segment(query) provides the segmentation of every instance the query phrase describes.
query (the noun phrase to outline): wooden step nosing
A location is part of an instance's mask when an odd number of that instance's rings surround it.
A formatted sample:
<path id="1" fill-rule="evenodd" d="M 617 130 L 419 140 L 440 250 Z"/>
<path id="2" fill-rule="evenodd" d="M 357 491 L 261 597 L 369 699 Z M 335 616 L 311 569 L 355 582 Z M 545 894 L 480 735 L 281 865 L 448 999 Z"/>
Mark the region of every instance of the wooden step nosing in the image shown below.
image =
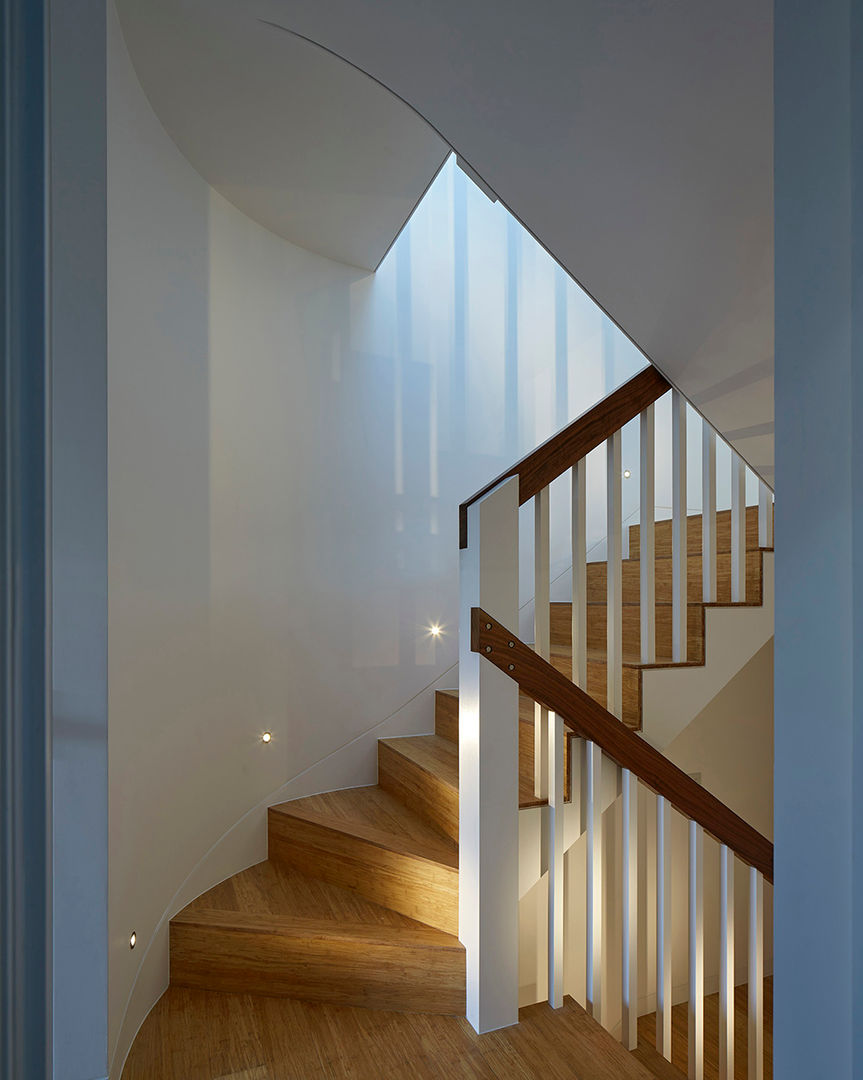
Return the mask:
<path id="1" fill-rule="evenodd" d="M 456 936 L 433 927 L 389 927 L 339 920 L 276 916 L 266 914 L 203 909 L 187 916 L 181 912 L 170 921 L 172 927 L 211 930 L 224 930 L 231 933 L 282 937 L 298 941 L 341 941 L 347 944 L 360 944 L 384 947 L 407 947 L 424 950 L 463 952 L 465 948 Z"/>
<path id="2" fill-rule="evenodd" d="M 459 789 L 458 780 L 454 783 L 433 769 L 419 761 L 409 753 L 405 753 L 395 747 L 392 743 L 400 741 L 396 738 L 394 739 L 379 740 L 379 745 L 399 755 L 420 771 L 451 792 L 458 794 Z M 410 735 L 403 738 L 412 738 Z"/>
<path id="3" fill-rule="evenodd" d="M 393 843 L 383 837 L 375 838 L 358 834 L 348 821 L 343 824 L 347 827 L 342 828 L 331 820 L 322 820 L 308 813 L 289 812 L 270 806 L 270 812 L 288 818 L 304 822 L 322 830 L 342 836 L 348 836 L 360 842 L 401 857 L 407 858 L 432 867 L 436 867 L 458 874 L 458 846 L 453 853 L 454 862 L 446 862 L 407 848 L 400 843 Z M 401 840 L 387 833 L 387 838 L 392 837 L 392 841 Z M 290 842 L 290 838 L 280 837 L 280 839 Z"/>

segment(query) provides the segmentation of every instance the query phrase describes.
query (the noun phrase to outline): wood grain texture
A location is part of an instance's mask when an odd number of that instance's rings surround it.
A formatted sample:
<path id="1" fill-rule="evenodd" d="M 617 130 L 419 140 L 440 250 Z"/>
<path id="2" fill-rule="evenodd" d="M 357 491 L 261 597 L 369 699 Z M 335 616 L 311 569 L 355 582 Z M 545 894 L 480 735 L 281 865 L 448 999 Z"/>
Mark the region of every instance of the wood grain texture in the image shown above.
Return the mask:
<path id="1" fill-rule="evenodd" d="M 482 610 L 473 608 L 471 649 L 485 657 L 516 681 L 522 690 L 541 704 L 558 713 L 572 730 L 596 743 L 618 765 L 629 769 L 650 788 L 664 796 L 685 816 L 699 823 L 713 836 L 736 852 L 743 861 L 757 868 L 770 883 L 773 879 L 773 844 L 602 707 L 588 695 Z"/>
<path id="2" fill-rule="evenodd" d="M 435 694 L 435 734 L 457 744 L 459 736 L 458 719 L 458 690 L 437 690 Z"/>
<path id="3" fill-rule="evenodd" d="M 478 1036 L 464 1018 L 380 1011 L 311 1003 L 281 998 L 197 991 L 171 986 L 156 1005 L 142 1027 L 123 1072 L 123 1080 L 379 1080 L 604 1080 L 651 1080 L 653 1074 L 569 998 L 557 1012 L 542 1004 L 519 1010 L 519 1025 Z"/>
<path id="4" fill-rule="evenodd" d="M 650 1044 L 639 1040 L 639 1044 L 633 1052 L 633 1056 L 642 1063 L 657 1080 L 687 1080 L 687 1075 L 668 1061 Z"/>
<path id="5" fill-rule="evenodd" d="M 656 368 L 649 366 L 480 490 L 460 506 L 460 548 L 467 548 L 467 509 L 504 480 L 517 475 L 519 479 L 519 503 L 523 504 L 636 416 L 670 389 L 670 385 Z"/>
<path id="6" fill-rule="evenodd" d="M 294 869 L 271 860 L 265 860 L 227 879 L 201 895 L 183 909 L 181 915 L 194 915 L 203 911 L 218 911 L 270 916 L 275 919 L 292 918 L 319 918 L 326 921 L 341 921 L 391 927 L 412 927 L 416 925 L 414 920 L 370 900 L 355 891 L 329 883 L 321 879 L 304 875 Z"/>
<path id="7" fill-rule="evenodd" d="M 704 1022 L 704 1080 L 719 1080 L 718 1062 L 719 1058 L 719 998 L 716 994 L 705 997 Z M 747 998 L 748 988 L 745 984 L 735 988 L 734 1022 L 735 1030 L 735 1080 L 747 1080 L 748 1054 Z M 668 1073 L 668 1080 L 673 1080 L 686 1075 L 688 1055 L 688 1026 L 687 1003 L 682 1003 L 672 1008 L 672 1062 L 676 1074 Z M 773 1046 L 772 1041 L 773 991 L 773 978 L 769 977 L 764 980 L 764 1078 L 768 1080 L 772 1077 Z M 649 1068 L 655 1060 L 655 1013 L 638 1018 L 638 1050 L 633 1053 Z"/>
<path id="8" fill-rule="evenodd" d="M 760 604 L 762 600 L 763 553 L 760 549 L 746 552 L 746 603 Z M 629 549 L 635 552 L 634 557 L 622 562 L 623 602 L 627 604 L 638 604 L 640 600 L 640 562 L 637 556 L 637 549 Z M 605 603 L 607 599 L 607 568 L 605 562 L 592 562 L 587 564 L 587 599 L 589 603 Z M 672 603 L 672 559 L 667 556 L 655 558 L 655 583 L 657 603 Z M 720 602 L 731 603 L 731 592 L 730 553 L 726 552 L 717 555 L 717 598 Z M 699 553 L 688 555 L 687 568 L 688 596 L 693 600 L 702 598 L 702 555 Z"/>
<path id="9" fill-rule="evenodd" d="M 344 888 L 411 918 L 452 934 L 458 932 L 458 853 L 456 844 L 404 805 L 388 791 L 375 787 L 329 793 L 270 808 L 268 819 L 269 860 Z"/>
<path id="10" fill-rule="evenodd" d="M 457 841 L 459 820 L 458 773 L 458 747 L 449 740 L 433 735 L 378 740 L 378 765 L 380 786 L 394 795 L 403 803 L 447 836 Z"/>
<path id="11" fill-rule="evenodd" d="M 587 650 L 595 655 L 605 655 L 607 642 L 607 603 L 590 601 L 587 605 Z M 640 608 L 637 604 L 625 603 L 622 607 L 622 644 L 624 661 L 640 662 Z M 687 634 L 689 660 L 701 662 L 704 656 L 705 626 L 704 605 L 699 602 L 688 603 Z M 656 646 L 656 657 L 672 659 L 672 607 L 670 603 L 657 602 L 655 606 Z M 571 603 L 551 603 L 551 633 L 553 646 L 571 646 Z"/>
<path id="12" fill-rule="evenodd" d="M 672 541 L 672 521 L 667 519 L 655 523 L 655 549 L 657 557 L 670 557 Z M 731 549 L 731 510 L 717 511 L 717 553 L 729 553 Z M 693 515 L 687 517 L 687 551 L 689 555 L 700 554 L 702 550 L 702 515 Z M 746 507 L 746 551 L 759 550 L 758 521 L 758 506 Z M 631 525 L 630 530 L 630 553 L 636 556 L 639 550 L 640 534 L 640 525 Z"/>
<path id="13" fill-rule="evenodd" d="M 346 1005 L 461 1015 L 465 1010 L 465 953 L 457 937 L 417 924 L 410 928 L 308 918 L 279 918 L 269 915 L 199 910 L 181 913 L 170 924 L 171 984 L 200 989 L 274 995 Z"/>

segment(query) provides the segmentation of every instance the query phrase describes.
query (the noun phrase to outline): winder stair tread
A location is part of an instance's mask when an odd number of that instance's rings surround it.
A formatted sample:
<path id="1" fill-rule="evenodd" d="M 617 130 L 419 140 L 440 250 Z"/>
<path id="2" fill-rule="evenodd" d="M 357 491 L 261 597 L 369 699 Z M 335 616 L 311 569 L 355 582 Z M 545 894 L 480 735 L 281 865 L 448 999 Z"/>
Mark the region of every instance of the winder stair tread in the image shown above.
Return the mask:
<path id="1" fill-rule="evenodd" d="M 444 836 L 392 794 L 376 785 L 330 792 L 299 799 L 271 807 L 270 814 L 299 818 L 314 824 L 348 835 L 394 852 L 439 863 L 451 868 L 458 867 L 458 846 L 454 841 Z"/>

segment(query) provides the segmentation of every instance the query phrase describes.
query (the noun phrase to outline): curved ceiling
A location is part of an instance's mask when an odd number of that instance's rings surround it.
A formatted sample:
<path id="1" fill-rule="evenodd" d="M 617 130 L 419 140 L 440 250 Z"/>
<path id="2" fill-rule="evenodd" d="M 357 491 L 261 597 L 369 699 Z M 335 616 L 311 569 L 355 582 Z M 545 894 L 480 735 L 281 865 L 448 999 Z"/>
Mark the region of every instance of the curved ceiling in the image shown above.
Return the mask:
<path id="1" fill-rule="evenodd" d="M 186 157 L 213 187 L 254 220 L 287 239 L 320 254 L 367 269 L 375 269 L 451 149 L 411 108 L 369 77 L 318 46 L 262 24 L 255 4 L 232 0 L 116 0 L 122 28 L 138 77 L 157 115 Z"/>
<path id="2" fill-rule="evenodd" d="M 772 0 L 538 0 L 533 4 L 473 0 L 249 0 L 247 11 L 321 44 L 366 71 L 414 106 L 476 171 L 510 209 L 761 474 L 773 483 Z"/>
<path id="3" fill-rule="evenodd" d="M 772 0 L 537 0 L 536 4 L 473 0 L 117 0 L 124 31 L 143 86 L 163 123 L 194 166 L 221 192 L 252 217 L 297 244 L 359 266 L 375 267 L 452 146 L 516 216 L 770 484 L 773 465 Z"/>

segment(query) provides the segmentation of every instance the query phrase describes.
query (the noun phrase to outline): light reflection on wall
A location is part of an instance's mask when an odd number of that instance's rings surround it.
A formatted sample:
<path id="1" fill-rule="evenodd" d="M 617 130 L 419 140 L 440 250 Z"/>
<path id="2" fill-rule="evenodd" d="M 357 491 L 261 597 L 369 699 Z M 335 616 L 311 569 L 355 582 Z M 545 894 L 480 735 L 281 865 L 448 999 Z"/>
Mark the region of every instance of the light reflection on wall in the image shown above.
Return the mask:
<path id="1" fill-rule="evenodd" d="M 437 537 L 453 538 L 458 502 L 645 366 L 645 358 L 501 205 L 492 203 L 462 172 L 451 157 L 375 275 L 352 286 L 351 348 L 362 355 L 386 358 L 392 365 L 392 405 L 380 411 L 392 414 L 392 463 L 399 550 L 396 564 L 405 574 L 423 576 L 434 563 L 442 570 Z M 567 562 L 569 505 L 565 485 L 556 485 L 553 515 L 553 566 L 558 572 Z M 592 544 L 604 538 L 602 480 L 592 485 Z M 416 651 L 428 662 L 429 641 L 419 636 Z M 531 593 L 530 574 L 523 573 L 523 600 Z M 529 543 L 522 554 L 524 567 L 530 567 Z M 444 560 L 454 574 L 454 553 Z"/>

